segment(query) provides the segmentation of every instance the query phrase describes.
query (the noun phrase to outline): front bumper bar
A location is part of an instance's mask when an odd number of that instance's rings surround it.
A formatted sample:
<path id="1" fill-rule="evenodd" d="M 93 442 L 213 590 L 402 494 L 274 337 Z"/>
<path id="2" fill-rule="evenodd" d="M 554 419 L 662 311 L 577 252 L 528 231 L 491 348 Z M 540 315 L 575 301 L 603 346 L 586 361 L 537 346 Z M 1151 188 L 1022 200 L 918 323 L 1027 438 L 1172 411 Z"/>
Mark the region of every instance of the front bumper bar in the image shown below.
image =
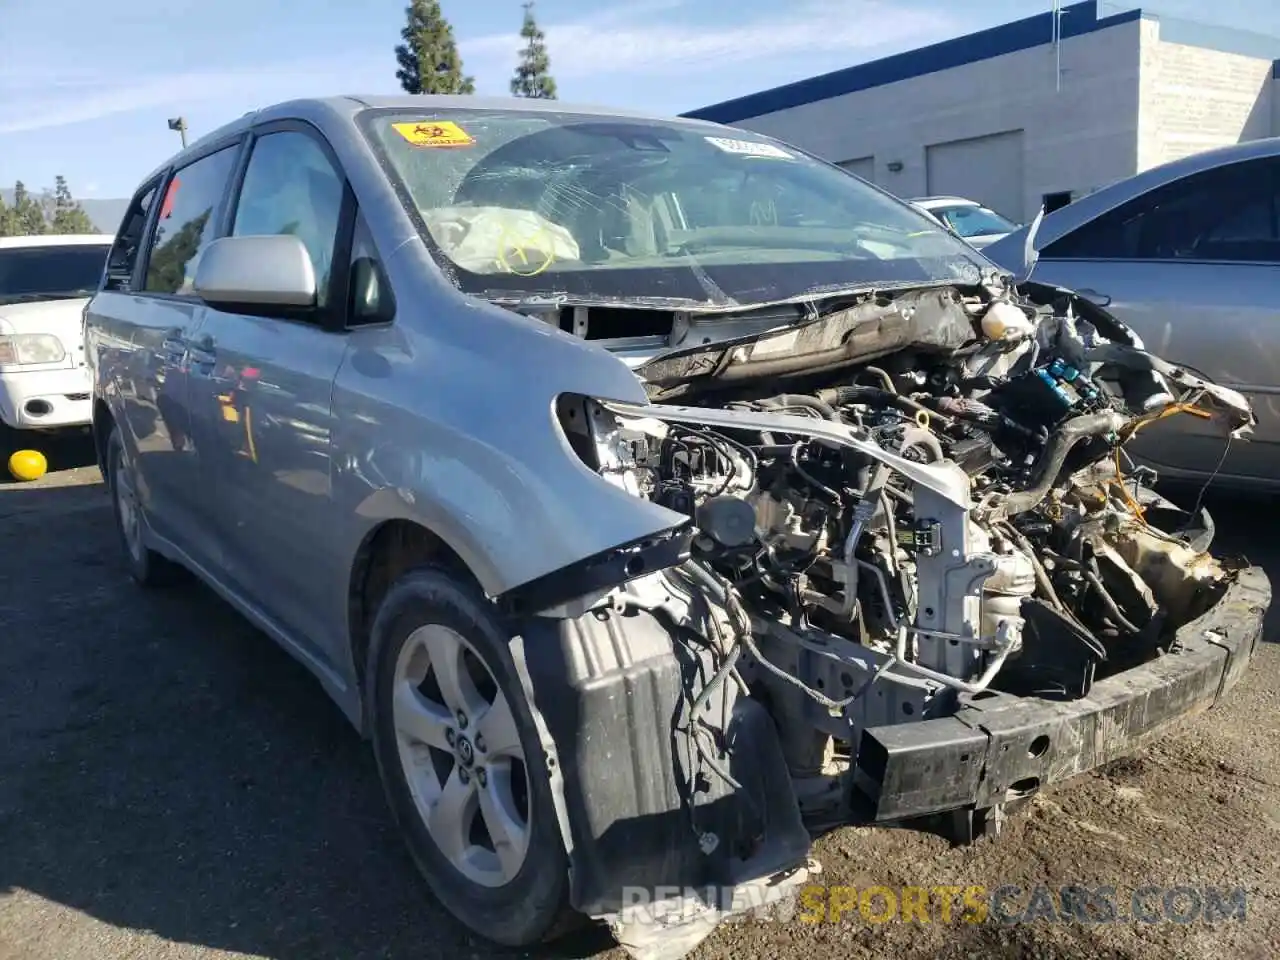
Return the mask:
<path id="1" fill-rule="evenodd" d="M 81 367 L 52 370 L 10 370 L 0 375 L 0 421 L 16 430 L 46 430 L 89 425 L 92 420 L 91 380 L 85 368 Z"/>
<path id="2" fill-rule="evenodd" d="M 1210 709 L 1240 679 L 1254 653 L 1271 599 L 1270 581 L 1260 567 L 1244 569 L 1213 608 L 1178 631 L 1174 650 L 1158 659 L 1097 682 L 1086 697 L 1065 703 L 988 692 L 968 698 L 956 715 L 922 722 L 866 728 L 862 737 L 852 781 L 855 805 L 874 822 L 890 822 L 961 809 L 983 809 L 1033 794 L 1041 788 L 1127 755 L 1175 720 Z"/>

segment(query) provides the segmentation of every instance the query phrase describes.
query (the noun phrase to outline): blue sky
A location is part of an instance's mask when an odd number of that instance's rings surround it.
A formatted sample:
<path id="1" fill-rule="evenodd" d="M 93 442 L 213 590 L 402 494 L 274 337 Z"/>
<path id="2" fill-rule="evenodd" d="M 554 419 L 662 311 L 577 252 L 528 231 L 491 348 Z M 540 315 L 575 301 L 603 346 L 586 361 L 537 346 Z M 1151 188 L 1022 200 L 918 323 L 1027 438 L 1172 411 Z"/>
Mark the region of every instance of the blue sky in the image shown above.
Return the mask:
<path id="1" fill-rule="evenodd" d="M 126 197 L 141 177 L 178 148 L 177 135 L 166 128 L 165 119 L 182 113 L 196 136 L 256 107 L 296 96 L 396 92 L 394 54 L 406 0 L 0 0 L 5 52 L 0 68 L 0 185 L 22 179 L 32 188 L 50 185 L 62 173 L 77 196 Z M 537 0 L 562 98 L 674 113 L 1048 10 L 1050 0 L 657 0 Z M 441 0 L 479 93 L 505 94 L 519 44 L 520 0 Z M 1226 0 L 1211 7 L 1215 22 L 1280 35 L 1280 5 L 1271 0 Z M 1202 0 L 1163 0 L 1146 6 L 1172 15 L 1204 18 Z M 1112 2 L 1107 12 L 1133 7 L 1134 3 Z"/>

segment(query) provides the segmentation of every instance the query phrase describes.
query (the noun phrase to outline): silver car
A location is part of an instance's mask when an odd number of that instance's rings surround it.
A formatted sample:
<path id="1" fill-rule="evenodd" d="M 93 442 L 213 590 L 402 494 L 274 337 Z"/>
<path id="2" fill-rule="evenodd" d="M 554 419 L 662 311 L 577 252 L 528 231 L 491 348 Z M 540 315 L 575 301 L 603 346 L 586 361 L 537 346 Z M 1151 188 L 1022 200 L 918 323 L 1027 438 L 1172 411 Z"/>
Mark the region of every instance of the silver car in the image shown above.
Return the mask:
<path id="1" fill-rule="evenodd" d="M 1252 402 L 1259 422 L 1250 443 L 1229 443 L 1213 425 L 1194 417 L 1178 417 L 1155 425 L 1134 442 L 1132 453 L 1170 479 L 1203 481 L 1213 476 L 1217 483 L 1275 489 L 1280 483 L 1280 263 L 1280 137 L 1199 153 L 1122 180 L 1045 216 L 1034 238 L 1033 280 L 1072 289 L 1126 322 L 1154 352 L 1244 393 Z M 1027 227 L 983 249 L 986 255 L 1013 271 L 1025 273 Z"/>
<path id="2" fill-rule="evenodd" d="M 1042 787 L 1117 757 L 1177 715 L 1215 703 L 1247 669 L 1271 595 L 1263 572 L 1214 560 L 1208 519 L 1165 502 L 1118 470 L 1121 444 L 1157 415 L 1194 407 L 1226 433 L 1247 434 L 1254 417 L 1242 397 L 1150 356 L 1105 311 L 1082 320 L 1078 300 L 1029 292 L 915 208 L 782 142 L 720 126 L 523 100 L 408 97 L 300 101 L 257 112 L 215 132 L 154 171 L 137 192 L 85 321 L 97 442 L 129 573 L 147 587 L 194 572 L 308 667 L 373 748 L 392 811 L 434 895 L 467 926 L 502 944 L 532 944 L 580 915 L 603 919 L 636 956 L 681 957 L 725 915 L 793 894 L 809 873 L 810 829 L 841 823 L 935 822 L 961 840 L 992 829 Z"/>

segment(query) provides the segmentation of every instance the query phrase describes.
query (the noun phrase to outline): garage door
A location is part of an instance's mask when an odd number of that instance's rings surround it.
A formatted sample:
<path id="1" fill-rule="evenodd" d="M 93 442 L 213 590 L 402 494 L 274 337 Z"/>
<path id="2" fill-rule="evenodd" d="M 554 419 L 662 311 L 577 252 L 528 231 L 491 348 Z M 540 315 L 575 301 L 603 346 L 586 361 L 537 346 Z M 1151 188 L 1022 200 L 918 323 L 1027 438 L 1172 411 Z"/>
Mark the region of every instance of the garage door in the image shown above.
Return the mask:
<path id="1" fill-rule="evenodd" d="M 868 156 L 839 162 L 839 166 L 870 182 L 875 183 L 874 156 Z"/>
<path id="2" fill-rule="evenodd" d="M 926 147 L 927 188 L 930 195 L 955 195 L 975 200 L 1018 222 L 1026 220 L 1026 213 L 1023 209 L 1023 132 L 1019 130 L 997 134 L 930 145 Z"/>

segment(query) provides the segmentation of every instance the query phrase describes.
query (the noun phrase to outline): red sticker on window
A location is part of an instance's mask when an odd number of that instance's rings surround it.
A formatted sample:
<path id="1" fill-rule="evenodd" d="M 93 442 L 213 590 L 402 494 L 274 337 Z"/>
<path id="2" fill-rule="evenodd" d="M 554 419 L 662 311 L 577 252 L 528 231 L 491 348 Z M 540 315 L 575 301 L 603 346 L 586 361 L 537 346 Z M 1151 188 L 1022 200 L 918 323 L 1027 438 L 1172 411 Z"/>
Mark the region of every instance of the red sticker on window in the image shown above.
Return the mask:
<path id="1" fill-rule="evenodd" d="M 175 177 L 171 182 L 166 192 L 159 215 L 160 219 L 168 219 L 172 214 L 177 190 L 180 184 L 180 180 Z"/>

